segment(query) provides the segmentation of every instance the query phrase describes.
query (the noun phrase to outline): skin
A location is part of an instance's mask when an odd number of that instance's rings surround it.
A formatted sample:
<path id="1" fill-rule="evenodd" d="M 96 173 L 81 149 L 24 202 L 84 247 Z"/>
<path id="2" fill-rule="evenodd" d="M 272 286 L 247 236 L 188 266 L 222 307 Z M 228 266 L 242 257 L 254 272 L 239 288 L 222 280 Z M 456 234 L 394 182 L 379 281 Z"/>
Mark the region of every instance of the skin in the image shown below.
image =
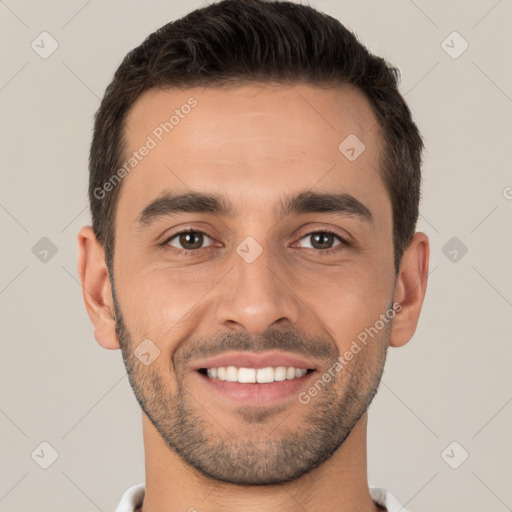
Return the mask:
<path id="1" fill-rule="evenodd" d="M 426 289 L 429 252 L 428 237 L 419 231 L 404 254 L 397 277 L 393 265 L 392 210 L 389 194 L 378 171 L 383 135 L 367 99 L 358 91 L 348 86 L 326 89 L 302 84 L 291 87 L 260 85 L 228 88 L 148 91 L 137 100 L 127 116 L 125 135 L 130 152 L 138 148 L 161 122 L 193 96 L 199 104 L 124 178 L 117 208 L 114 270 L 115 298 L 102 249 L 89 225 L 80 229 L 78 270 L 84 299 L 97 342 L 106 349 L 121 349 L 131 382 L 142 410 L 146 473 L 144 512 L 205 511 L 382 511 L 370 498 L 367 480 L 366 447 L 367 409 L 378 387 L 388 348 L 404 346 L 415 332 Z M 294 396 L 271 406 L 239 407 L 207 388 L 190 366 L 207 346 L 220 353 L 227 349 L 294 351 L 314 361 L 321 377 L 363 332 L 395 303 L 401 303 L 401 309 L 307 405 Z M 230 217 L 205 213 L 180 212 L 160 218 L 143 230 L 136 224 L 139 213 L 165 190 L 184 193 L 191 191 L 217 193 L 232 202 L 238 214 Z M 334 215 L 320 211 L 276 217 L 272 208 L 286 195 L 307 191 L 349 193 L 371 210 L 372 224 L 357 215 Z M 365 143 L 365 151 L 352 163 L 337 149 L 341 141 L 352 132 Z M 166 239 L 186 228 L 208 234 L 195 250 L 182 237 L 171 238 L 166 247 L 190 254 L 174 254 L 164 250 Z M 143 339 L 150 339 L 161 353 L 150 365 L 143 365 L 133 352 Z M 250 264 L 236 252 L 237 246 L 250 235 L 264 251 Z M 314 245 L 313 229 L 335 233 L 330 245 Z M 351 245 L 342 244 L 335 236 L 344 237 Z"/>

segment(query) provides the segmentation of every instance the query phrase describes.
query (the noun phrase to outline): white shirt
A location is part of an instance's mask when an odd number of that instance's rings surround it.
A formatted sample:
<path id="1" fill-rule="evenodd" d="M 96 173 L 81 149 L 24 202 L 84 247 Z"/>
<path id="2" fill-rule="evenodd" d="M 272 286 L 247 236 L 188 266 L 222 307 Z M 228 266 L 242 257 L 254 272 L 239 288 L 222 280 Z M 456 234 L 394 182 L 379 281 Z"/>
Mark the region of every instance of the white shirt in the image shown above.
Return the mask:
<path id="1" fill-rule="evenodd" d="M 115 511 L 116 512 L 133 512 L 142 505 L 145 494 L 145 484 L 141 483 L 128 488 L 123 495 Z M 370 494 L 373 501 L 379 505 L 386 507 L 388 512 L 409 512 L 403 508 L 396 498 L 389 492 L 382 488 L 370 487 Z"/>

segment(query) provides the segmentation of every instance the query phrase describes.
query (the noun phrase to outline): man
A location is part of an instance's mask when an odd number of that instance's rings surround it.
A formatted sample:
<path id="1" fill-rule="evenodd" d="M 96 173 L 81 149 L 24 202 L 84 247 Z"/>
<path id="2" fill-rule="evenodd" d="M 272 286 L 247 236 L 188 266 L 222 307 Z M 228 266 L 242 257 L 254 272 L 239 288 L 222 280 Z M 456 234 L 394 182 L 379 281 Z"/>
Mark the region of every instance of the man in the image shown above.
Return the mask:
<path id="1" fill-rule="evenodd" d="M 121 349 L 130 382 L 142 411 L 147 482 L 128 488 L 116 512 L 235 511 L 404 511 L 390 492 L 368 486 L 366 458 L 367 410 L 377 390 L 389 346 L 400 347 L 413 337 L 425 294 L 428 270 L 429 246 L 426 235 L 415 232 L 420 194 L 422 138 L 397 87 L 398 73 L 382 59 L 370 54 L 341 23 L 305 5 L 257 0 L 225 0 L 198 10 L 157 30 L 126 56 L 108 87 L 96 117 L 90 160 L 90 198 L 93 224 L 80 229 L 78 269 L 85 303 L 98 343 L 106 349 Z"/>

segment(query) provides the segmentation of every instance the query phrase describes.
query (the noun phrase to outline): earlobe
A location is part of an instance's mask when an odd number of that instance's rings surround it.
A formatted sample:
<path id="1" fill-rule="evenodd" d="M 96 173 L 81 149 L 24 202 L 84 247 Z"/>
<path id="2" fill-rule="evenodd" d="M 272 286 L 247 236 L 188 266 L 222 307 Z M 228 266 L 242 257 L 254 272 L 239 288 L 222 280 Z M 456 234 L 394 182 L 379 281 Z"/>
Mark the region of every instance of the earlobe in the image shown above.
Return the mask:
<path id="1" fill-rule="evenodd" d="M 429 241 L 427 235 L 418 231 L 403 255 L 400 268 L 395 287 L 394 302 L 402 304 L 400 310 L 395 316 L 392 325 L 389 344 L 394 347 L 404 346 L 413 336 L 417 326 L 427 286 L 429 259 Z"/>
<path id="2" fill-rule="evenodd" d="M 81 284 L 83 297 L 86 309 L 94 328 L 94 337 L 102 347 L 109 349 L 116 349 L 121 348 L 115 332 L 114 310 L 112 294 L 105 257 L 104 250 L 90 226 L 85 226 L 78 232 L 78 258 L 77 269 Z"/>

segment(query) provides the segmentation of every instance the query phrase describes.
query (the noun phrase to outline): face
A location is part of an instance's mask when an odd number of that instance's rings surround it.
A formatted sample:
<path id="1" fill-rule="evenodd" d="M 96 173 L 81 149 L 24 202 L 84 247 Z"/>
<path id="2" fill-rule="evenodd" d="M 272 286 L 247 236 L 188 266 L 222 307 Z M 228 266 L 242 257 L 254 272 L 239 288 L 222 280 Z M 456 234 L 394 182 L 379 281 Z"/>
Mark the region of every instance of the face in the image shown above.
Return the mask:
<path id="1" fill-rule="evenodd" d="M 390 199 L 378 169 L 383 144 L 381 131 L 367 99 L 353 88 L 322 89 L 304 85 L 288 88 L 263 85 L 231 88 L 149 91 L 139 98 L 128 115 L 125 130 L 128 156 L 138 150 L 137 163 L 123 179 L 117 209 L 113 275 L 116 328 L 129 378 L 140 405 L 169 448 L 202 474 L 219 481 L 248 485 L 275 484 L 295 479 L 319 466 L 337 451 L 368 407 L 378 387 L 388 347 L 395 278 L 393 263 L 392 216 Z M 355 135 L 365 146 L 356 141 L 339 149 L 345 138 Z"/>

